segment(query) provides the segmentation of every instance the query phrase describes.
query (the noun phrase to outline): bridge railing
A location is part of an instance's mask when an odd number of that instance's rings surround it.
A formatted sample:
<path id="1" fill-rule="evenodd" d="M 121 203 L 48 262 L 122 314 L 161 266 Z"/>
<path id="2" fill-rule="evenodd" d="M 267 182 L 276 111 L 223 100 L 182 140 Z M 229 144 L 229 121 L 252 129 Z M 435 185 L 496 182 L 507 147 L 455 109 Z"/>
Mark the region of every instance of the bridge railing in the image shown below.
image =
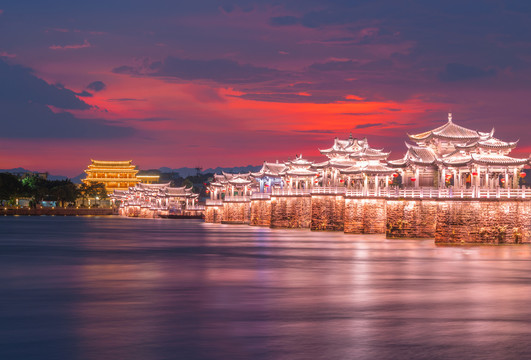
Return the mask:
<path id="1" fill-rule="evenodd" d="M 262 193 L 256 192 L 258 193 L 253 193 L 251 196 L 251 200 L 266 199 L 270 199 L 271 195 L 270 193 Z"/>
<path id="2" fill-rule="evenodd" d="M 219 206 L 223 205 L 223 200 L 219 199 L 207 199 L 205 202 L 206 205 L 209 206 Z"/>
<path id="3" fill-rule="evenodd" d="M 271 193 L 271 195 L 290 196 L 296 196 L 309 195 L 310 193 L 310 189 L 294 189 L 289 188 L 285 189 L 273 189 Z"/>
<path id="4" fill-rule="evenodd" d="M 224 202 L 247 202 L 251 200 L 250 196 L 225 196 Z"/>
<path id="5" fill-rule="evenodd" d="M 186 210 L 195 211 L 203 211 L 205 210 L 205 206 L 203 205 L 195 205 L 193 206 L 188 206 L 187 205 Z"/>
<path id="6" fill-rule="evenodd" d="M 342 195 L 346 193 L 347 189 L 344 187 L 316 187 L 311 189 L 311 194 L 315 194 L 338 195 Z"/>
<path id="7" fill-rule="evenodd" d="M 474 188 L 463 188 L 459 189 L 451 188 L 437 188 L 427 187 L 425 188 L 405 188 L 401 189 L 397 188 L 367 189 L 347 189 L 345 195 L 348 197 L 375 197 L 398 198 L 485 198 L 531 198 L 531 189 L 510 189 L 498 188 L 494 189 Z"/>

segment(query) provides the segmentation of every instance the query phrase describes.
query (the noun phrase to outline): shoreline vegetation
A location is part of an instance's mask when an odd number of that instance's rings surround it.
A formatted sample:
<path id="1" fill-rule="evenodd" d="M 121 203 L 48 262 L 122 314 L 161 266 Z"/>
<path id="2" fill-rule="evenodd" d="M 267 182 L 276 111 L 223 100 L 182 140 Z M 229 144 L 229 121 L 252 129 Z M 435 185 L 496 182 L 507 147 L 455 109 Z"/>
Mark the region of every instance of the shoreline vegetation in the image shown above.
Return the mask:
<path id="1" fill-rule="evenodd" d="M 103 207 L 94 207 L 90 208 L 80 207 L 79 208 L 73 207 L 40 207 L 36 208 L 22 207 L 2 207 L 0 210 L 0 216 L 85 216 L 108 215 L 115 215 L 116 213 L 113 208 Z"/>

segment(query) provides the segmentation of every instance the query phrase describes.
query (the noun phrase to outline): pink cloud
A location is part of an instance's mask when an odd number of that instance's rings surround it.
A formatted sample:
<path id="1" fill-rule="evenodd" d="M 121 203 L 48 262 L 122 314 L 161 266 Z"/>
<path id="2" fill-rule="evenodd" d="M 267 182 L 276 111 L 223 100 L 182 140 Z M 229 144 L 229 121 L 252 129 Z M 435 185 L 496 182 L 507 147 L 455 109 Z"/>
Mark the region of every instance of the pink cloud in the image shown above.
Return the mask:
<path id="1" fill-rule="evenodd" d="M 16 56 L 16 54 L 12 54 L 4 51 L 0 51 L 0 57 L 15 58 Z"/>
<path id="2" fill-rule="evenodd" d="M 49 47 L 50 49 L 55 50 L 61 50 L 74 49 L 87 48 L 92 46 L 86 39 L 82 44 L 64 45 L 65 46 L 59 45 L 53 45 Z"/>
<path id="3" fill-rule="evenodd" d="M 0 15 L 2 15 L 4 11 L 5 10 L 0 9 Z"/>

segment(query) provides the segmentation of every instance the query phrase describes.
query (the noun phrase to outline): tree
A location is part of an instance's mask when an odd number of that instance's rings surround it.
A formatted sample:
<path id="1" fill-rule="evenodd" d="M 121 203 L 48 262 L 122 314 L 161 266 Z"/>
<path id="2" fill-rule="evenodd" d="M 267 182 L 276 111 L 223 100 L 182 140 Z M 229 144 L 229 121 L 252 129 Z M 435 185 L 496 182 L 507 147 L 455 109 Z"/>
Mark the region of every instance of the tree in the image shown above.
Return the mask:
<path id="1" fill-rule="evenodd" d="M 6 200 L 11 202 L 17 197 L 22 196 L 24 192 L 24 188 L 22 184 L 18 178 L 14 175 L 7 173 L 0 173 L 0 200 Z"/>

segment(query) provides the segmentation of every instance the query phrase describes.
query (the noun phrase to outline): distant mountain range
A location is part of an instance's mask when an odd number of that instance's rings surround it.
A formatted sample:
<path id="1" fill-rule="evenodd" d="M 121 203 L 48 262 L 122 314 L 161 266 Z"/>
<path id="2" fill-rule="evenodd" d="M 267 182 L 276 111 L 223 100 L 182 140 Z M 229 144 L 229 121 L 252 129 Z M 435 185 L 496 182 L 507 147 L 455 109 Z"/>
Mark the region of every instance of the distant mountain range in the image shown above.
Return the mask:
<path id="1" fill-rule="evenodd" d="M 201 171 L 202 174 L 211 173 L 215 173 L 219 174 L 223 172 L 232 173 L 239 173 L 256 172 L 260 170 L 262 166 L 258 166 L 246 165 L 248 166 L 236 167 L 223 167 L 209 168 Z M 163 173 L 178 173 L 181 177 L 185 178 L 189 176 L 193 176 L 197 174 L 197 170 L 195 168 L 191 168 L 185 167 L 173 169 L 166 167 L 162 167 L 158 170 Z"/>
<path id="2" fill-rule="evenodd" d="M 260 170 L 262 166 L 257 166 L 247 165 L 249 166 L 235 167 L 223 167 L 209 168 L 201 171 L 202 174 L 211 173 L 215 173 L 220 174 L 221 172 L 234 173 L 239 173 L 256 172 Z M 162 167 L 157 170 L 162 173 L 175 173 L 184 178 L 196 175 L 198 171 L 194 168 L 185 167 L 172 169 L 168 167 Z M 29 173 L 40 173 L 35 171 L 29 170 L 19 167 L 20 168 L 6 169 L 0 169 L 0 172 L 4 172 L 16 174 Z M 85 177 L 87 175 L 83 172 L 75 177 L 69 178 L 73 183 L 80 184 Z M 48 180 L 63 180 L 68 179 L 68 176 L 48 174 Z"/>
<path id="3" fill-rule="evenodd" d="M 18 168 L 8 169 L 0 169 L 0 173 L 4 172 L 5 173 L 19 174 L 28 173 L 32 173 L 36 174 L 41 173 L 41 172 L 29 170 L 19 167 Z M 48 179 L 51 180 L 65 180 L 68 178 L 67 176 L 57 175 L 48 174 Z"/>

